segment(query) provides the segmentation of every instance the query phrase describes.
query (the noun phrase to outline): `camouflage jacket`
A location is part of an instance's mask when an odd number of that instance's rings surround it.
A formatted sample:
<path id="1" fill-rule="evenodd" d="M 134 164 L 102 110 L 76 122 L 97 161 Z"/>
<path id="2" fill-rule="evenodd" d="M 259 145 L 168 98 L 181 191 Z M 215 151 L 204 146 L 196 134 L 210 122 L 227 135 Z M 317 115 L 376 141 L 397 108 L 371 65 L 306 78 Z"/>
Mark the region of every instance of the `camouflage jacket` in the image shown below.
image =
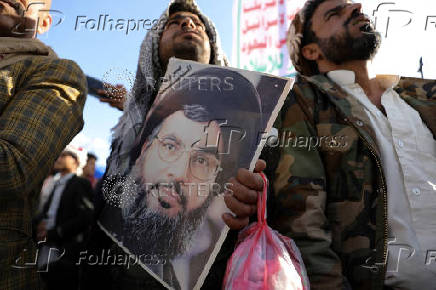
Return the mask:
<path id="1" fill-rule="evenodd" d="M 362 107 L 352 98 L 347 97 L 347 93 L 324 75 L 318 75 L 311 78 L 299 76 L 274 126 L 279 129 L 279 138 L 271 146 L 276 148 L 280 159 L 268 161 L 277 164 L 272 177 L 274 203 L 271 218 L 271 225 L 283 234 L 292 237 L 301 250 L 307 269 L 312 289 L 383 289 L 387 251 L 387 192 L 378 148 L 376 144 L 375 134 L 369 126 L 369 120 Z M 395 90 L 407 103 L 420 113 L 422 119 L 436 137 L 436 81 L 408 78 L 402 78 Z"/>

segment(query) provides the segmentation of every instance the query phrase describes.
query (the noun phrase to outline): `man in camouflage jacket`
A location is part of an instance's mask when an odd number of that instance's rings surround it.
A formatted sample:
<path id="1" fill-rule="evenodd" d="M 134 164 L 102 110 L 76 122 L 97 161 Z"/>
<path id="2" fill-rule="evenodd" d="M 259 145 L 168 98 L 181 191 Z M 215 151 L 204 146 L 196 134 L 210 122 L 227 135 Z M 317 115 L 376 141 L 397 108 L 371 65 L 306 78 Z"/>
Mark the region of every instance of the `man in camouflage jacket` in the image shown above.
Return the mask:
<path id="1" fill-rule="evenodd" d="M 385 282 L 389 238 L 388 225 L 388 190 L 385 176 L 386 172 L 376 134 L 366 109 L 344 89 L 329 77 L 327 73 L 338 69 L 354 71 L 357 82 L 371 101 L 376 104 L 383 92 L 368 79 L 365 62 L 375 53 L 380 38 L 360 11 L 360 4 L 354 4 L 344 0 L 309 0 L 304 7 L 296 16 L 290 28 L 289 35 L 291 59 L 299 74 L 296 82 L 275 124 L 279 131 L 276 148 L 280 155 L 280 160 L 267 159 L 268 167 L 276 162 L 274 177 L 270 176 L 274 191 L 274 202 L 271 220 L 273 227 L 294 239 L 302 254 L 308 273 L 312 289 L 389 289 Z M 423 122 L 430 131 L 434 141 L 436 134 L 436 82 L 411 78 L 400 78 L 393 89 L 409 106 L 418 112 Z M 349 47 L 337 45 L 333 47 L 335 51 L 328 51 L 333 42 L 325 42 L 329 32 L 336 41 L 344 35 L 355 42 L 367 35 L 376 45 L 365 46 L 374 50 L 367 57 L 354 54 L 360 48 L 349 43 Z M 377 106 L 382 113 L 385 108 Z"/>

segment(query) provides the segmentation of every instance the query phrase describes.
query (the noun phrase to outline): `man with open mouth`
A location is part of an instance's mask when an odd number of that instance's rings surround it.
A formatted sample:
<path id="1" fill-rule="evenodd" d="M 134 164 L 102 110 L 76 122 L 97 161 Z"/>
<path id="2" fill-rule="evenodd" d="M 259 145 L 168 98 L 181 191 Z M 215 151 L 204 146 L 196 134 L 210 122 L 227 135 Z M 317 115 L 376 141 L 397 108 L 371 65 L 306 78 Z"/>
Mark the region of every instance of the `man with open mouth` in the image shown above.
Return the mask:
<path id="1" fill-rule="evenodd" d="M 172 258 L 185 252 L 194 232 L 200 224 L 213 197 L 209 190 L 214 186 L 217 175 L 221 169 L 221 161 L 216 147 L 206 147 L 220 135 L 220 128 L 216 121 L 209 122 L 209 112 L 201 105 L 185 105 L 183 109 L 173 113 L 165 119 L 159 127 L 153 131 L 143 146 L 141 154 L 131 171 L 130 176 L 138 189 L 136 201 L 123 212 L 126 219 L 126 237 L 130 246 L 142 253 L 165 254 L 168 258 Z M 206 126 L 208 134 L 203 134 Z"/>

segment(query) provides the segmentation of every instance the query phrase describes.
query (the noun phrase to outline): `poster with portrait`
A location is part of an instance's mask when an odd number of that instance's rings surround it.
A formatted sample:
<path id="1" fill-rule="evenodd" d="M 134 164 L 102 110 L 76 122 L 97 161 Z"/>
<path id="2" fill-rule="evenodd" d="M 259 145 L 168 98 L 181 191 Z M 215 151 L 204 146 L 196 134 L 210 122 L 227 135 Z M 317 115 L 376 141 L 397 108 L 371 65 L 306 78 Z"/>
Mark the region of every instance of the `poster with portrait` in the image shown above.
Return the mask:
<path id="1" fill-rule="evenodd" d="M 172 58 L 155 100 L 148 113 L 128 160 L 129 168 L 125 174 L 106 177 L 103 186 L 107 205 L 100 216 L 99 224 L 106 234 L 120 246 L 126 256 L 126 268 L 135 267 L 135 271 L 145 271 L 169 289 L 200 289 L 225 239 L 228 229 L 221 217 L 223 213 L 229 212 L 224 201 L 224 194 L 231 194 L 227 187 L 228 180 L 236 175 L 238 168 L 247 168 L 252 170 L 281 107 L 293 84 L 293 79 L 277 77 L 265 74 L 180 60 Z"/>

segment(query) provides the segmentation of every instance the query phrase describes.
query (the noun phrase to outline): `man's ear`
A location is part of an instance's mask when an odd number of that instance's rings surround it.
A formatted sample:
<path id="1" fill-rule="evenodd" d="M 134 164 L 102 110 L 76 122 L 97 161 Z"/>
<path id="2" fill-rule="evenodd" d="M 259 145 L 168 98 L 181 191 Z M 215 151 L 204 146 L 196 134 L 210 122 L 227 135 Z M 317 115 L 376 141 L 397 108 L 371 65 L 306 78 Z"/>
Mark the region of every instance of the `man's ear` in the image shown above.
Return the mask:
<path id="1" fill-rule="evenodd" d="M 322 58 L 322 54 L 318 44 L 314 43 L 312 43 L 305 45 L 302 49 L 302 54 L 305 59 L 312 61 L 316 61 Z"/>
<path id="2" fill-rule="evenodd" d="M 52 23 L 52 16 L 47 12 L 48 13 L 44 13 L 38 20 L 37 34 L 42 34 L 48 31 L 49 30 Z"/>

